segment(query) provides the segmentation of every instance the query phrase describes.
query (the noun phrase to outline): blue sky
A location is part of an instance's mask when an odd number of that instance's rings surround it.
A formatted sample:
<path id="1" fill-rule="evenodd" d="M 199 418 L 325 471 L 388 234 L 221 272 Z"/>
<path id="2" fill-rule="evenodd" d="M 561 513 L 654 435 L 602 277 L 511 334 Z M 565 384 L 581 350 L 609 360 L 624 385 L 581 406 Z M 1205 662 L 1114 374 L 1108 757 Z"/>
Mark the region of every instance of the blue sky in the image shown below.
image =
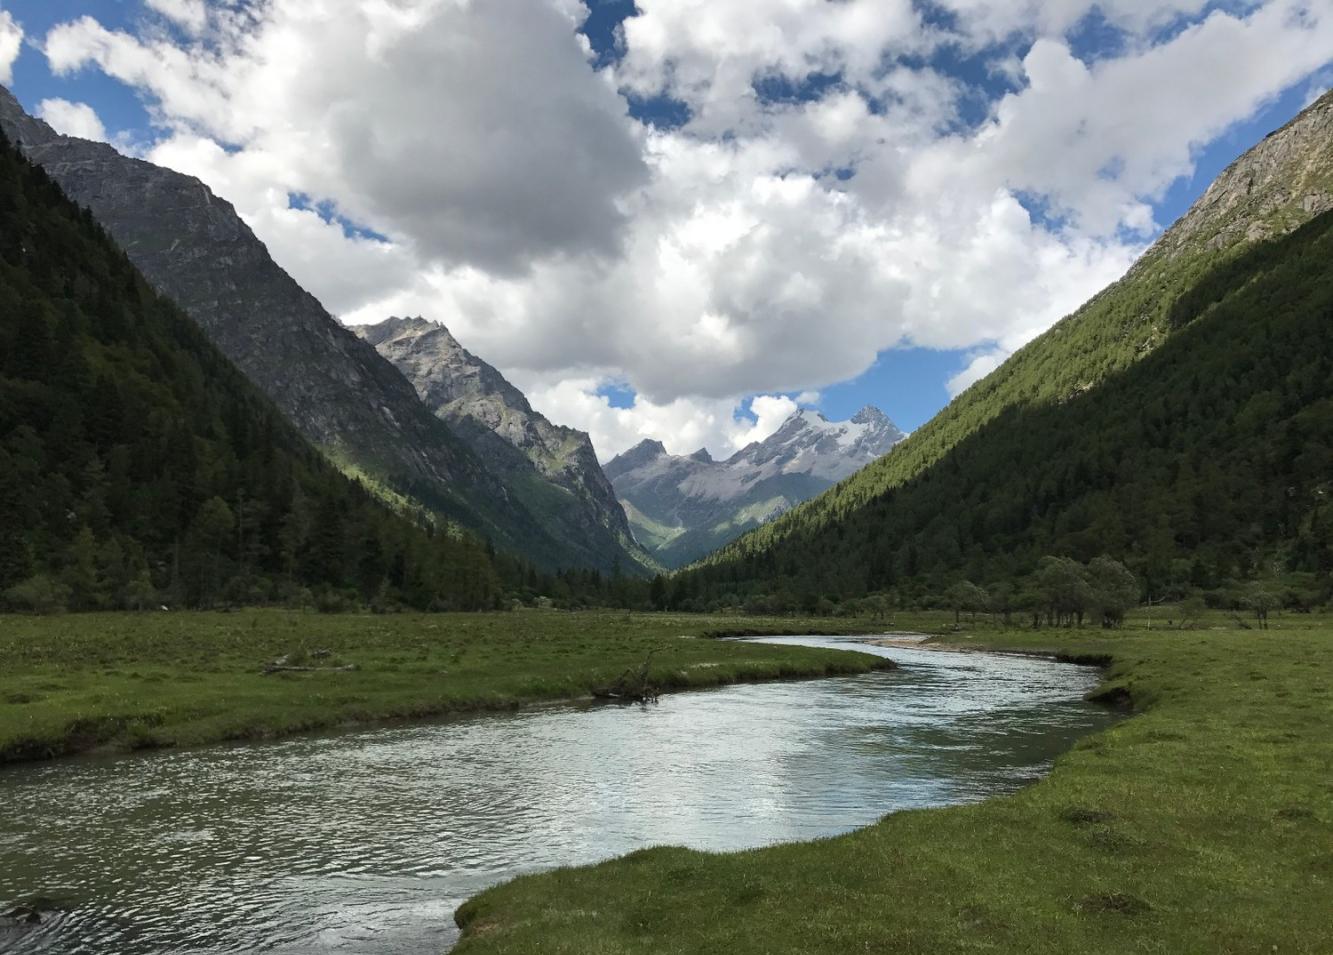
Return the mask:
<path id="1" fill-rule="evenodd" d="M 357 322 L 404 310 L 447 322 L 466 345 L 513 376 L 551 416 L 591 431 L 604 457 L 651 433 L 679 452 L 703 443 L 719 454 L 753 436 L 750 397 L 819 393 L 817 407 L 836 420 L 874 403 L 910 431 L 944 406 L 971 361 L 985 368 L 1106 283 L 1151 236 L 1131 207 L 1144 202 L 1159 226 L 1175 220 L 1233 158 L 1296 114 L 1330 77 L 1327 20 L 1302 34 L 1281 19 L 1302 0 L 1212 3 L 1206 10 L 1144 18 L 1142 4 L 1111 0 L 1058 23 L 1040 3 L 1030 23 L 1004 2 L 989 6 L 988 23 L 952 12 L 950 2 L 916 3 L 917 25 L 865 41 L 839 27 L 837 5 L 729 0 L 591 0 L 583 27 L 594 61 L 579 68 L 557 15 L 514 18 L 526 0 L 494 0 L 484 9 L 435 15 L 411 38 L 384 33 L 403 50 L 401 71 L 389 76 L 394 57 L 347 65 L 349 87 L 340 94 L 272 75 L 215 22 L 201 43 L 140 0 L 0 0 L 28 37 L 13 69 L 12 90 L 31 112 L 53 98 L 91 106 L 114 141 L 203 178 L 235 203 L 286 267 L 340 315 Z M 382 156 L 382 177 L 351 164 L 358 144 L 333 142 L 327 155 L 306 158 L 283 132 L 318 130 L 319 95 L 362 97 L 376 144 L 410 133 L 412 151 Z M 1137 132 L 1135 103 L 1114 101 L 1117 89 L 1134 89 L 1133 69 L 1214 70 L 1226 57 L 1214 104 L 1182 92 Z M 1005 138 L 994 109 L 1007 94 L 1014 99 L 1013 144 L 983 158 L 972 208 L 903 185 L 932 182 L 928 155 L 972 170 L 985 128 Z M 520 163 L 454 162 L 460 143 L 502 136 L 531 147 Z M 333 25 L 316 24 L 304 38 L 314 64 L 356 48 Z M 235 63 L 234 78 L 204 78 L 154 57 L 169 46 L 187 63 L 218 54 Z M 479 57 L 460 81 L 428 75 L 466 34 Z M 255 82 L 296 83 L 274 99 L 298 112 L 248 117 Z M 1124 114 L 1103 124 L 1104 158 L 1081 142 L 1078 98 L 1093 123 L 1110 105 Z M 55 74 L 39 46 L 53 28 L 68 29 L 67 70 Z M 111 35 L 153 66 L 134 72 L 105 51 Z M 504 72 L 508 56 L 542 64 L 530 79 Z M 181 106 L 210 96 L 221 106 L 210 117 Z M 433 82 L 420 115 L 410 113 L 417 86 Z M 413 45 L 424 45 L 431 68 L 409 68 Z M 1020 135 L 1057 147 L 1025 156 Z M 656 133 L 646 141 L 623 122 L 624 113 Z M 448 128 L 438 144 L 419 141 L 431 124 Z M 1290 54 L 1252 41 L 1279 34 Z M 701 181 L 700 172 L 721 150 L 727 161 Z M 420 182 L 414 202 L 399 198 L 402 182 Z M 259 180 L 256 169 L 281 170 L 282 183 Z M 1032 225 L 1015 220 L 1005 201 L 1020 204 Z M 942 30 L 958 41 L 922 42 Z M 1276 70 L 1272 57 L 1304 61 Z M 772 30 L 760 46 L 746 34 Z M 197 0 L 157 0 L 160 9 Z M 1154 157 L 1135 169 L 1140 148 Z"/>
<path id="2" fill-rule="evenodd" d="M 149 133 L 149 117 L 135 91 L 95 70 L 86 70 L 60 77 L 53 76 L 41 51 L 30 47 L 15 61 L 12 91 L 31 113 L 43 99 L 54 97 L 93 104 L 109 130 L 128 131 L 137 137 Z M 27 31 L 29 43 L 42 37 L 55 25 L 91 13 L 111 29 L 124 28 L 143 12 L 140 0 L 3 0 L 0 7 L 9 11 Z"/>

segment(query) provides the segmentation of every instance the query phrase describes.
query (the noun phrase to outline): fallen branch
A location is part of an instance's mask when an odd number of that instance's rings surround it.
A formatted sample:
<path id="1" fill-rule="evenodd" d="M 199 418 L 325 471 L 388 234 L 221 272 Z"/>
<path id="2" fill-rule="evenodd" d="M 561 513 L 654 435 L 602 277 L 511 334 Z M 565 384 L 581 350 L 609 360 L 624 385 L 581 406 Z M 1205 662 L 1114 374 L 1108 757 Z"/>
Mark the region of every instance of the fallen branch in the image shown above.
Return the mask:
<path id="1" fill-rule="evenodd" d="M 625 702 L 649 703 L 658 701 L 658 690 L 648 683 L 648 676 L 654 649 L 649 652 L 638 673 L 634 675 L 632 667 L 628 669 L 610 686 L 592 688 L 593 698 Z"/>
<path id="2" fill-rule="evenodd" d="M 641 691 L 621 691 L 610 688 L 594 688 L 591 695 L 596 699 L 623 702 L 646 703 L 658 701 L 658 694 L 655 689 L 647 688 Z"/>
<path id="3" fill-rule="evenodd" d="M 263 669 L 264 674 L 283 672 L 347 672 L 354 671 L 358 668 L 353 664 L 344 666 L 332 667 L 295 666 L 274 664 L 266 664 Z"/>

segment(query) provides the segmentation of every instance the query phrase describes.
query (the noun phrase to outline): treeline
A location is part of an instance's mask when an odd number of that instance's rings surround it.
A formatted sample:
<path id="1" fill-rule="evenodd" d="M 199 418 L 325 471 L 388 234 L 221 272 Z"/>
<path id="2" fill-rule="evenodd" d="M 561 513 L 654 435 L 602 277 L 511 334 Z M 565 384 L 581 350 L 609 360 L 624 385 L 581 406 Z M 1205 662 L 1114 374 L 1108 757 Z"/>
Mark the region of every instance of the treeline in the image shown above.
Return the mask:
<path id="1" fill-rule="evenodd" d="M 501 604 L 505 589 L 492 552 L 473 536 L 443 532 L 386 511 L 315 453 L 181 311 L 153 291 L 87 212 L 70 203 L 46 175 L 0 139 L 0 604 L 10 609 L 54 610 L 283 602 L 324 606 L 372 605 L 485 610 Z"/>
<path id="2" fill-rule="evenodd" d="M 1202 277 L 1166 311 L 1177 331 L 1146 357 L 1084 393 L 1056 402 L 1007 409 L 914 478 L 884 490 L 834 521 L 814 512 L 793 512 L 781 541 L 732 548 L 717 561 L 688 571 L 672 587 L 699 605 L 790 595 L 840 604 L 866 595 L 891 593 L 904 605 L 939 598 L 961 579 L 989 588 L 1012 585 L 1036 572 L 1047 554 L 1064 554 L 1083 564 L 1104 553 L 1127 566 L 1149 599 L 1178 598 L 1196 592 L 1222 603 L 1251 580 L 1288 580 L 1301 600 L 1327 602 L 1333 566 L 1333 303 L 1333 216 L 1330 212 L 1281 240 L 1264 244 Z"/>
<path id="3" fill-rule="evenodd" d="M 704 596 L 691 577 L 662 578 L 650 588 L 646 600 L 638 589 L 631 609 L 773 616 L 825 616 L 887 621 L 897 612 L 951 611 L 957 624 L 964 617 L 1033 628 L 1098 626 L 1117 629 L 1132 610 L 1170 605 L 1173 616 L 1167 623 L 1186 627 L 1198 622 L 1206 610 L 1225 611 L 1242 624 L 1251 614 L 1263 628 L 1271 612 L 1305 612 L 1333 606 L 1333 580 L 1313 574 L 1287 574 L 1279 578 L 1241 582 L 1206 591 L 1188 588 L 1154 597 L 1142 591 L 1142 581 L 1112 557 L 1099 557 L 1085 565 L 1066 557 L 1047 556 L 1029 575 L 983 585 L 961 578 L 942 588 L 893 588 L 852 596 L 834 596 L 801 586 L 797 581 L 784 582 L 771 591 L 742 596 L 734 592 Z"/>

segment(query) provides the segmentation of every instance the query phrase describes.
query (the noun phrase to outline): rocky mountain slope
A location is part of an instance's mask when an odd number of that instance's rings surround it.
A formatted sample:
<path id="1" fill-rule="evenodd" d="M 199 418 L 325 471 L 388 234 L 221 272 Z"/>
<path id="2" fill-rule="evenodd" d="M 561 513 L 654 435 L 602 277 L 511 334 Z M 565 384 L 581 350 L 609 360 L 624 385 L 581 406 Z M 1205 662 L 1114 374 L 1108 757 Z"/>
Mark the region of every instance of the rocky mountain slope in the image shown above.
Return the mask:
<path id="1" fill-rule="evenodd" d="M 1329 163 L 1333 140 L 1333 94 L 1327 94 L 1293 120 L 1264 139 L 1219 175 L 1195 204 L 1158 241 L 1139 266 L 1146 271 L 1159 262 L 1209 252 L 1224 252 L 1243 244 L 1284 235 L 1314 217 L 1333 208 L 1333 164 Z"/>
<path id="2" fill-rule="evenodd" d="M 906 436 L 888 417 L 874 407 L 866 407 L 846 422 L 831 422 L 814 410 L 795 412 L 771 437 L 747 446 L 724 461 L 714 461 L 705 448 L 687 456 L 671 456 L 659 441 L 645 441 L 611 461 L 605 468 L 640 541 L 664 566 L 679 567 L 697 559 L 745 532 L 774 518 L 876 460 Z"/>
<path id="3" fill-rule="evenodd" d="M 1212 569 L 1200 567 L 1200 578 L 1235 572 L 1298 532 L 1292 522 L 1323 491 L 1303 472 L 1294 474 L 1300 442 L 1310 442 L 1312 459 L 1321 460 L 1323 412 L 1303 417 L 1296 396 L 1320 408 L 1330 376 L 1320 352 L 1328 338 L 1326 318 L 1316 320 L 1327 292 L 1317 254 L 1331 240 L 1314 225 L 1326 223 L 1333 204 L 1333 94 L 1327 94 L 1237 160 L 1123 278 L 1024 348 L 887 455 L 857 475 L 713 556 L 708 573 L 729 582 L 807 568 L 837 589 L 877 588 L 906 575 L 963 573 L 984 576 L 1031 556 L 1026 547 L 1104 548 L 1129 560 L 1152 580 L 1206 542 L 1222 548 Z M 1253 489 L 1269 487 L 1276 474 L 1291 480 L 1275 497 L 1285 510 L 1269 527 L 1258 523 L 1270 503 L 1254 499 Z M 1237 445 L 1244 433 L 1275 457 L 1259 467 Z M 1254 522 L 1244 527 L 1219 516 L 1246 500 Z M 1098 495 L 1116 488 L 1136 488 L 1137 499 L 1112 500 Z M 1220 460 L 1251 479 L 1232 488 Z M 1175 446 L 1175 463 L 1155 458 L 1153 448 Z M 1295 444 L 1289 452 L 1268 446 L 1281 435 Z M 975 516 L 963 527 L 950 517 L 961 509 Z M 1212 408 L 1195 406 L 1220 383 Z M 1188 502 L 1174 499 L 1182 487 L 1198 494 Z M 1299 335 L 1314 336 L 1305 351 L 1293 343 Z M 1047 445 L 1034 446 L 1029 436 L 1044 432 Z M 1216 534 L 1224 525 L 1235 533 L 1224 543 Z M 1226 422 L 1226 414 L 1246 415 L 1240 422 Z"/>
<path id="4" fill-rule="evenodd" d="M 196 179 L 121 155 L 109 145 L 63 136 L 27 114 L 8 91 L 0 87 L 0 129 L 55 180 L 70 198 L 88 208 L 151 283 L 185 310 L 221 349 L 319 449 L 346 473 L 362 479 L 382 497 L 400 506 L 417 505 L 485 534 L 501 546 L 548 566 L 577 566 L 585 543 L 572 547 L 550 536 L 493 472 L 419 400 L 411 384 L 371 346 L 339 323 L 280 267 L 231 206 Z"/>
<path id="5" fill-rule="evenodd" d="M 588 434 L 554 424 L 533 409 L 525 396 L 494 368 L 462 347 L 445 326 L 419 318 L 392 318 L 378 324 L 354 329 L 410 381 L 423 402 L 451 427 L 528 508 L 551 535 L 579 547 L 583 565 L 609 570 L 618 564 L 625 571 L 656 569 L 653 560 L 636 544 L 622 508 L 597 459 Z"/>

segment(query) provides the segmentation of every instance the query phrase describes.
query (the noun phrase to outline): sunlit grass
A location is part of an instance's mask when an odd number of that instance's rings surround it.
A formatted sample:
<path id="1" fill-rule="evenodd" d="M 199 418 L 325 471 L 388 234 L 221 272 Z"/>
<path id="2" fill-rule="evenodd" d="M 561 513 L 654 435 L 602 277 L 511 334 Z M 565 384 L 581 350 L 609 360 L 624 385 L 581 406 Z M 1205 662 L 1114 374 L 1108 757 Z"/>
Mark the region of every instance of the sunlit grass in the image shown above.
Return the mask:
<path id="1" fill-rule="evenodd" d="M 863 671 L 876 664 L 872 658 L 835 651 L 742 644 L 697 638 L 711 631 L 736 626 L 736 618 L 600 613 L 525 612 L 508 614 L 392 615 L 323 615 L 271 610 L 230 613 L 106 614 L 0 618 L 0 762 L 43 758 L 100 747 L 143 748 L 265 737 L 357 721 L 420 717 L 477 709 L 514 707 L 528 701 L 582 696 L 653 654 L 652 681 L 664 690 L 733 682 Z M 830 626 L 827 621 L 743 620 L 744 625 L 789 633 Z M 282 657 L 309 667 L 356 666 L 353 671 L 263 673 L 263 666 Z"/>

